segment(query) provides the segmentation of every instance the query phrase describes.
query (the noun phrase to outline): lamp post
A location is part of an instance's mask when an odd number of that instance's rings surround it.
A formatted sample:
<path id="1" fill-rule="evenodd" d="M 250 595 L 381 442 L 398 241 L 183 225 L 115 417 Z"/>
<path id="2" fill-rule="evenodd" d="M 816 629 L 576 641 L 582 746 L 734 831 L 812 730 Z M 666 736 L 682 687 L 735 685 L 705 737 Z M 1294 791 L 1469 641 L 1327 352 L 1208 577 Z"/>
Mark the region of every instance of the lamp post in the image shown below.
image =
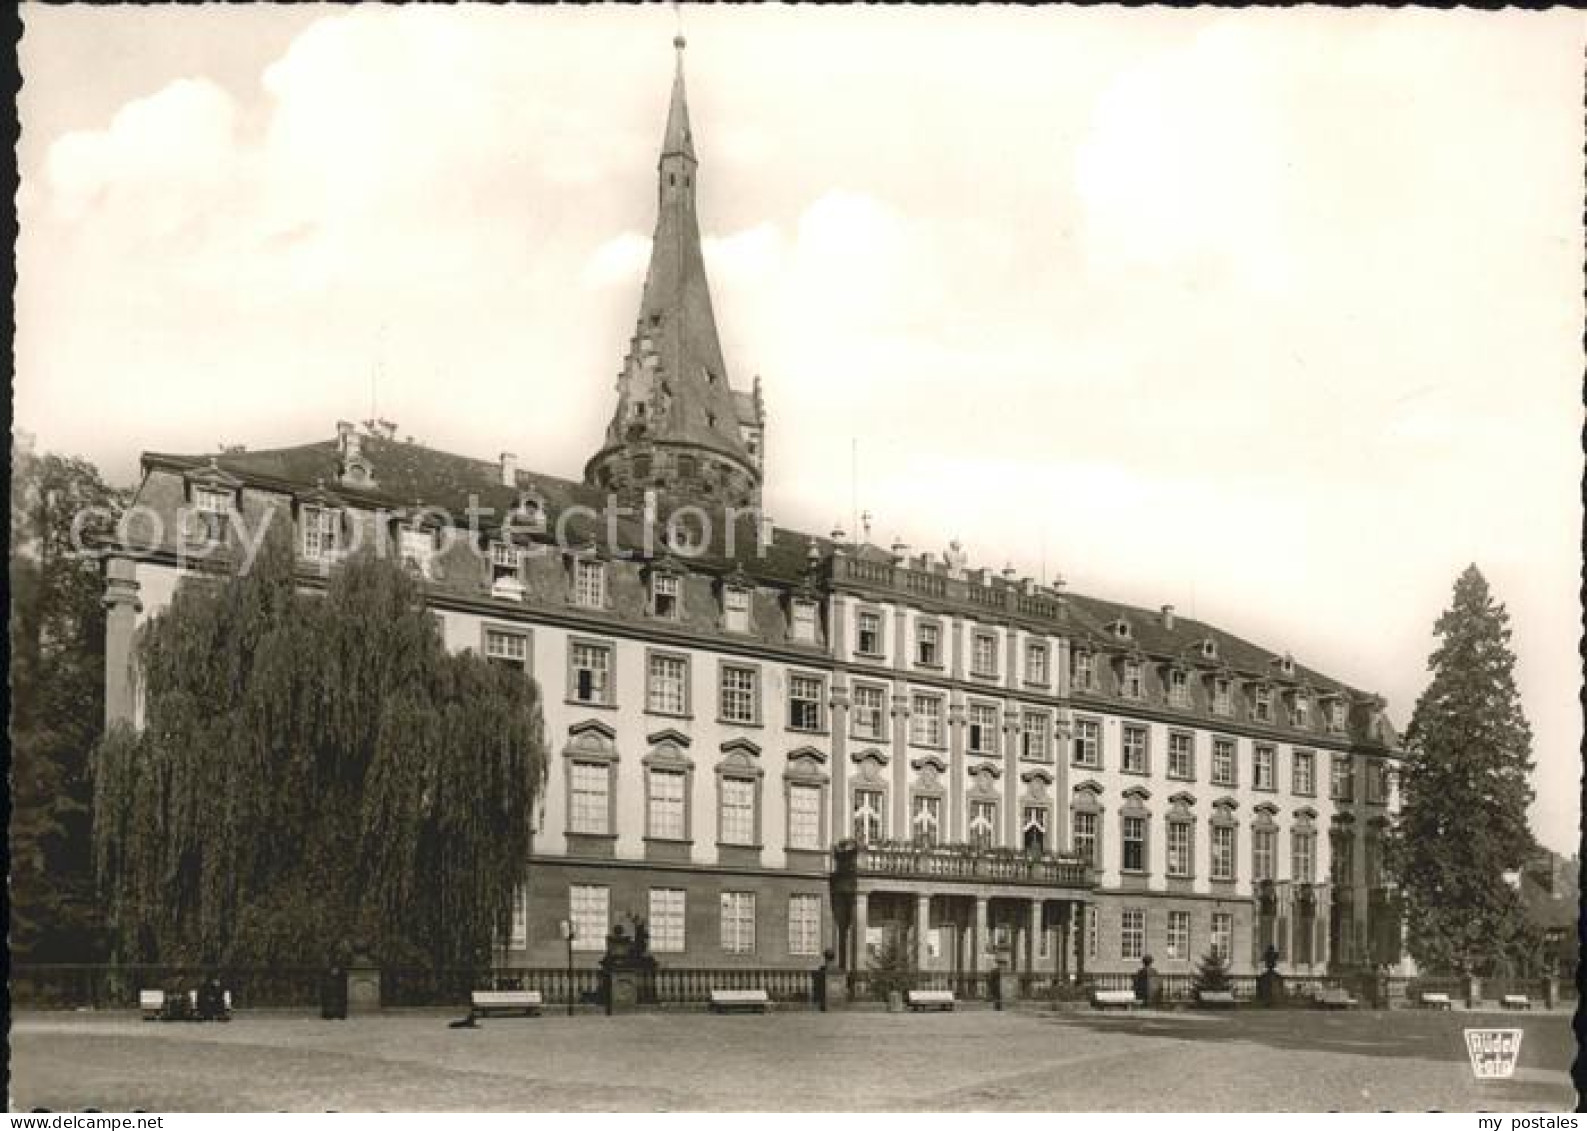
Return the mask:
<path id="1" fill-rule="evenodd" d="M 573 944 L 576 937 L 576 929 L 572 920 L 564 919 L 559 921 L 560 932 L 567 945 L 567 1015 L 571 1018 L 574 1014 L 574 995 L 575 991 L 574 980 Z"/>

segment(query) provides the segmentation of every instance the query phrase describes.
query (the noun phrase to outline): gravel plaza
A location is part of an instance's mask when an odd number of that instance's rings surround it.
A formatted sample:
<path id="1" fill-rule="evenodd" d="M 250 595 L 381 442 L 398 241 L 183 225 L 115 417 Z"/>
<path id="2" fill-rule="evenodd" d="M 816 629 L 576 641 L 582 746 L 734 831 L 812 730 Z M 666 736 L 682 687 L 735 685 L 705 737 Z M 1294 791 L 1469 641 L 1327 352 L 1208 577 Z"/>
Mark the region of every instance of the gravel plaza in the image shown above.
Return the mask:
<path id="1" fill-rule="evenodd" d="M 1242 1011 L 1230 1014 L 1155 1012 L 1110 1015 L 1022 1010 L 912 1015 L 860 1010 L 743 1016 L 673 1013 L 486 1020 L 474 1031 L 449 1030 L 445 1011 L 390 1012 L 340 1023 L 292 1012 L 243 1013 L 231 1024 L 146 1024 L 134 1013 L 22 1013 L 12 1029 L 11 1111 L 147 1110 L 328 1111 L 378 1110 L 585 1111 L 759 1110 L 1108 1111 L 1564 1111 L 1576 1105 L 1569 1073 L 1574 1047 L 1568 1013 Z M 1474 1080 L 1461 1030 L 1483 1026 L 1523 1028 L 1525 1034 L 1513 1079 Z"/>

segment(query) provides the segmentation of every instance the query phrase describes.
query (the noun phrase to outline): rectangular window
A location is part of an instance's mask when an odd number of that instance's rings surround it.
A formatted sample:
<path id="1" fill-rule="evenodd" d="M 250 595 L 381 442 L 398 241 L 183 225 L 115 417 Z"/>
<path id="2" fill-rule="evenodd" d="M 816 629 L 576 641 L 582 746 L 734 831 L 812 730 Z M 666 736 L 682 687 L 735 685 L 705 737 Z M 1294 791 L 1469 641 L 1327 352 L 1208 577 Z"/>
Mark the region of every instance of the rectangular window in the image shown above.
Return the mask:
<path id="1" fill-rule="evenodd" d="M 604 608 L 606 601 L 606 578 L 605 563 L 597 561 L 579 560 L 575 563 L 575 578 L 574 599 L 576 604 L 588 608 Z"/>
<path id="2" fill-rule="evenodd" d="M 721 843 L 732 845 L 755 845 L 755 819 L 756 783 L 747 779 L 723 778 L 720 783 L 721 815 Z"/>
<path id="3" fill-rule="evenodd" d="M 610 766 L 602 763 L 574 762 L 571 769 L 572 780 L 569 831 L 577 834 L 606 835 L 610 833 Z"/>
<path id="4" fill-rule="evenodd" d="M 1048 649 L 1044 643 L 1028 642 L 1026 649 L 1026 669 L 1025 678 L 1028 683 L 1046 686 L 1050 682 L 1048 662 Z"/>
<path id="5" fill-rule="evenodd" d="M 996 801 L 972 800 L 969 806 L 969 832 L 971 843 L 984 848 L 993 846 L 998 841 L 997 830 L 998 809 Z"/>
<path id="6" fill-rule="evenodd" d="M 885 688 L 856 683 L 853 690 L 853 712 L 852 729 L 855 737 L 879 740 L 885 738 Z"/>
<path id="7" fill-rule="evenodd" d="M 1125 815 L 1121 821 L 1121 839 L 1122 851 L 1121 866 L 1124 871 L 1141 872 L 1146 871 L 1147 858 L 1146 845 L 1146 817 Z"/>
<path id="8" fill-rule="evenodd" d="M 1213 712 L 1222 715 L 1232 715 L 1232 687 L 1231 682 L 1228 678 L 1218 677 L 1213 680 Z"/>
<path id="9" fill-rule="evenodd" d="M 1331 763 L 1331 772 L 1330 795 L 1333 799 L 1348 801 L 1353 800 L 1354 791 L 1353 786 L 1353 764 L 1350 754 L 1333 755 Z"/>
<path id="10" fill-rule="evenodd" d="M 508 946 L 513 949 L 522 949 L 527 946 L 528 932 L 528 896 L 526 887 L 521 886 L 514 889 L 511 911 L 511 918 L 509 927 Z"/>
<path id="11" fill-rule="evenodd" d="M 1021 812 L 1021 845 L 1027 852 L 1046 852 L 1048 837 L 1048 808 L 1044 806 L 1024 806 Z"/>
<path id="12" fill-rule="evenodd" d="M 1377 888 L 1383 885 L 1382 846 L 1381 837 L 1369 834 L 1364 842 L 1365 883 L 1370 888 Z"/>
<path id="13" fill-rule="evenodd" d="M 1313 751 L 1296 749 L 1293 753 L 1292 772 L 1292 790 L 1295 794 L 1310 796 L 1315 794 L 1315 763 Z"/>
<path id="14" fill-rule="evenodd" d="M 968 748 L 972 753 L 985 754 L 998 754 L 998 713 L 996 707 L 988 704 L 971 702 L 967 710 L 968 730 Z"/>
<path id="15" fill-rule="evenodd" d="M 1184 878 L 1192 875 L 1192 854 L 1193 824 L 1187 821 L 1177 820 L 1170 820 L 1167 827 L 1167 875 L 1174 877 Z"/>
<path id="16" fill-rule="evenodd" d="M 1076 651 L 1073 655 L 1072 665 L 1073 669 L 1072 680 L 1076 690 L 1089 690 L 1093 688 L 1094 670 L 1094 661 L 1091 653 L 1084 651 Z"/>
<path id="17" fill-rule="evenodd" d="M 1194 780 L 1194 734 L 1183 732 L 1171 732 L 1168 737 L 1168 757 L 1167 772 L 1169 777 L 1184 780 Z"/>
<path id="18" fill-rule="evenodd" d="M 758 673 L 756 669 L 724 664 L 720 670 L 720 710 L 723 721 L 742 724 L 754 724 L 758 717 Z"/>
<path id="19" fill-rule="evenodd" d="M 1231 912 L 1214 912 L 1211 919 L 1211 949 L 1226 960 L 1232 960 L 1232 946 L 1234 934 L 1234 918 Z"/>
<path id="20" fill-rule="evenodd" d="M 1345 703 L 1340 700 L 1334 700 L 1329 704 L 1328 719 L 1328 727 L 1331 732 L 1342 733 L 1345 729 Z"/>
<path id="21" fill-rule="evenodd" d="M 1210 869 L 1212 880 L 1233 881 L 1235 877 L 1235 827 L 1231 825 L 1212 825 L 1211 830 L 1211 858 Z"/>
<path id="22" fill-rule="evenodd" d="M 973 638 L 972 655 L 972 673 L 981 676 L 994 677 L 997 673 L 997 637 L 989 633 L 975 633 Z"/>
<path id="23" fill-rule="evenodd" d="M 857 635 L 856 650 L 858 654 L 871 657 L 879 657 L 883 655 L 881 614 L 862 610 L 857 617 Z"/>
<path id="24" fill-rule="evenodd" d="M 723 590 L 724 618 L 724 626 L 727 631 L 738 632 L 745 632 L 749 630 L 750 596 L 749 590 L 735 587 L 728 587 Z"/>
<path id="25" fill-rule="evenodd" d="M 572 674 L 572 699 L 583 703 L 610 704 L 612 700 L 610 677 L 612 656 L 610 646 L 579 642 L 573 642 L 570 647 Z"/>
<path id="26" fill-rule="evenodd" d="M 430 577 L 431 561 L 435 547 L 435 536 L 431 530 L 404 527 L 399 530 L 399 563 L 424 577 Z"/>
<path id="27" fill-rule="evenodd" d="M 824 681 L 819 677 L 791 674 L 789 678 L 789 729 L 803 731 L 820 731 L 823 725 Z"/>
<path id="28" fill-rule="evenodd" d="M 1354 840 L 1347 832 L 1331 836 L 1330 881 L 1337 887 L 1352 887 L 1354 882 Z"/>
<path id="29" fill-rule="evenodd" d="M 1097 838 L 1098 816 L 1095 812 L 1077 811 L 1072 814 L 1073 830 L 1073 851 L 1092 868 L 1098 867 Z"/>
<path id="30" fill-rule="evenodd" d="M 789 849 L 808 850 L 819 850 L 823 847 L 821 834 L 822 788 L 817 784 L 792 784 L 789 788 L 789 824 L 788 845 Z"/>
<path id="31" fill-rule="evenodd" d="M 1213 742 L 1211 780 L 1213 785 L 1232 786 L 1236 785 L 1236 759 L 1235 740 L 1230 738 L 1215 738 Z"/>
<path id="32" fill-rule="evenodd" d="M 790 955 L 813 956 L 820 953 L 821 931 L 821 899 L 820 895 L 797 894 L 789 896 L 789 934 L 788 945 Z"/>
<path id="33" fill-rule="evenodd" d="M 1170 670 L 1168 677 L 1168 696 L 1170 704 L 1177 707 L 1186 707 L 1190 706 L 1188 674 L 1185 670 L 1176 668 Z"/>
<path id="34" fill-rule="evenodd" d="M 569 891 L 569 918 L 574 930 L 573 950 L 604 951 L 606 938 L 610 925 L 609 900 L 609 888 L 601 885 L 571 885 Z"/>
<path id="35" fill-rule="evenodd" d="M 527 669 L 528 649 L 527 637 L 523 633 L 489 629 L 485 630 L 485 650 L 487 659 L 491 664 L 523 671 Z"/>
<path id="36" fill-rule="evenodd" d="M 934 845 L 940 842 L 942 802 L 941 797 L 931 796 L 916 796 L 912 799 L 911 830 L 916 841 L 926 845 Z"/>
<path id="37" fill-rule="evenodd" d="M 1099 922 L 1100 916 L 1094 908 L 1090 913 L 1085 915 L 1086 927 L 1086 954 L 1089 959 L 1097 959 L 1099 952 Z"/>
<path id="38" fill-rule="evenodd" d="M 303 506 L 301 510 L 303 557 L 312 560 L 326 560 L 334 556 L 340 548 L 341 515 L 339 509 L 315 506 Z"/>
<path id="39" fill-rule="evenodd" d="M 673 715 L 684 715 L 687 709 L 687 685 L 688 665 L 686 657 L 666 654 L 652 654 L 649 658 L 649 669 L 647 683 L 647 709 L 654 713 Z"/>
<path id="40" fill-rule="evenodd" d="M 1272 707 L 1272 689 L 1267 686 L 1259 686 L 1255 688 L 1253 707 L 1253 718 L 1260 722 L 1271 722 L 1273 714 Z"/>
<path id="41" fill-rule="evenodd" d="M 1366 765 L 1366 801 L 1370 803 L 1385 803 L 1389 795 L 1389 764 L 1382 760 L 1371 760 Z"/>
<path id="42" fill-rule="evenodd" d="M 655 839 L 678 840 L 686 839 L 686 774 L 681 771 L 650 769 L 649 774 L 648 836 Z"/>
<path id="43" fill-rule="evenodd" d="M 1145 954 L 1145 910 L 1136 908 L 1125 908 L 1121 914 L 1121 937 L 1120 948 L 1121 958 L 1128 960 L 1140 959 Z"/>
<path id="44" fill-rule="evenodd" d="M 1253 789 L 1271 791 L 1276 789 L 1276 776 L 1275 771 L 1276 749 L 1270 744 L 1256 744 L 1253 749 Z"/>
<path id="45" fill-rule="evenodd" d="M 673 620 L 678 619 L 680 612 L 680 600 L 681 580 L 678 576 L 670 574 L 657 574 L 652 579 L 652 613 L 659 618 Z"/>
<path id="46" fill-rule="evenodd" d="M 493 588 L 515 589 L 521 593 L 522 588 L 520 575 L 521 571 L 522 555 L 520 548 L 507 542 L 493 541 L 490 545 L 491 579 Z"/>
<path id="47" fill-rule="evenodd" d="M 1292 873 L 1291 878 L 1294 883 L 1310 884 L 1315 881 L 1314 834 L 1292 830 L 1291 836 L 1292 852 Z"/>
<path id="48" fill-rule="evenodd" d="M 860 842 L 875 842 L 884 839 L 886 834 L 885 807 L 885 795 L 881 790 L 856 789 L 854 793 L 853 834 Z"/>
<path id="49" fill-rule="evenodd" d="M 721 948 L 726 954 L 753 954 L 755 949 L 755 892 L 722 892 L 721 897 Z"/>
<path id="50" fill-rule="evenodd" d="M 1121 769 L 1128 772 L 1147 774 L 1149 768 L 1148 755 L 1148 729 L 1141 726 L 1127 725 L 1122 728 L 1122 744 Z"/>
<path id="51" fill-rule="evenodd" d="M 943 700 L 937 695 L 917 694 L 912 697 L 911 740 L 916 745 L 937 746 L 942 745 L 942 714 Z"/>
<path id="52" fill-rule="evenodd" d="M 933 667 L 941 667 L 940 633 L 940 626 L 933 622 L 922 622 L 917 625 L 916 639 L 917 647 L 917 663 L 922 666 Z"/>
<path id="53" fill-rule="evenodd" d="M 1049 717 L 1045 712 L 1026 710 L 1022 714 L 1021 721 L 1022 757 L 1034 761 L 1047 761 L 1049 757 L 1048 746 L 1048 735 L 1050 727 Z"/>
<path id="54" fill-rule="evenodd" d="M 685 889 L 653 888 L 649 890 L 649 926 L 652 951 L 658 953 L 684 953 L 686 942 L 686 893 Z"/>
<path id="55" fill-rule="evenodd" d="M 1121 686 L 1121 694 L 1127 698 L 1138 699 L 1143 697 L 1143 679 L 1141 662 L 1133 660 L 1126 660 L 1123 666 L 1123 676 Z"/>
<path id="56" fill-rule="evenodd" d="M 1257 828 L 1252 830 L 1252 877 L 1254 881 L 1272 881 L 1276 879 L 1275 871 L 1276 859 L 1276 829 Z"/>
<path id="57" fill-rule="evenodd" d="M 1190 912 L 1170 910 L 1168 914 L 1166 944 L 1166 958 L 1174 960 L 1185 960 L 1191 958 L 1190 939 Z"/>
<path id="58" fill-rule="evenodd" d="M 804 643 L 814 643 L 817 638 L 816 626 L 817 608 L 815 602 L 803 599 L 793 599 L 791 609 L 791 636 L 794 641 Z"/>
<path id="59" fill-rule="evenodd" d="M 1296 693 L 1293 700 L 1291 716 L 1292 725 L 1298 728 L 1306 728 L 1310 726 L 1310 701 L 1308 696 L 1300 693 Z"/>
<path id="60" fill-rule="evenodd" d="M 1088 768 L 1098 769 L 1102 768 L 1100 722 L 1090 719 L 1076 719 L 1075 726 L 1073 760 L 1076 765 Z"/>

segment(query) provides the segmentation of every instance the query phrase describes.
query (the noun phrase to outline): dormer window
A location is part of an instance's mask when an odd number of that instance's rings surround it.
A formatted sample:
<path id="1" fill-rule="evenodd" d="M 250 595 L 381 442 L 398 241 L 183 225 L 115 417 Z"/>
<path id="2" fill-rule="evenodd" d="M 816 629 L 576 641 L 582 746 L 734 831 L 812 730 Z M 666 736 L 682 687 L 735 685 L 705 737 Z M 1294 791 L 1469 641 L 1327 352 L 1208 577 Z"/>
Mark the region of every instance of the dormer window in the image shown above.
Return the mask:
<path id="1" fill-rule="evenodd" d="M 1291 656 L 1286 653 L 1279 661 L 1279 667 L 1281 672 L 1286 676 L 1293 676 L 1295 669 L 1294 661 Z"/>
<path id="2" fill-rule="evenodd" d="M 1182 668 L 1172 668 L 1168 674 L 1168 697 L 1171 705 L 1179 707 L 1189 707 L 1190 699 L 1188 684 L 1188 673 Z"/>
<path id="3" fill-rule="evenodd" d="M 1213 679 L 1213 711 L 1218 714 L 1227 715 L 1232 714 L 1232 682 L 1229 678 L 1220 676 Z"/>
<path id="4" fill-rule="evenodd" d="M 234 497 L 231 491 L 219 488 L 194 484 L 192 491 L 192 510 L 195 525 L 194 530 L 204 541 L 215 543 L 224 539 L 232 510 Z"/>
<path id="5" fill-rule="evenodd" d="M 335 557 L 341 546 L 340 532 L 341 522 L 340 508 L 318 505 L 306 505 L 301 508 L 300 517 L 302 536 L 302 553 L 305 558 L 315 561 L 328 561 Z"/>
<path id="6" fill-rule="evenodd" d="M 791 604 L 791 638 L 799 643 L 816 643 L 816 630 L 817 606 L 815 601 L 804 598 L 794 598 Z"/>
<path id="7" fill-rule="evenodd" d="M 1089 690 L 1093 687 L 1094 675 L 1094 663 L 1092 653 L 1082 650 L 1078 650 L 1073 653 L 1072 671 L 1072 682 L 1076 690 Z"/>
<path id="8" fill-rule="evenodd" d="M 1201 646 L 1201 654 L 1204 659 L 1213 660 L 1217 658 L 1217 644 L 1215 640 L 1209 638 L 1202 641 Z"/>
<path id="9" fill-rule="evenodd" d="M 681 578 L 675 574 L 655 574 L 651 580 L 652 614 L 661 619 L 675 620 L 679 618 L 681 609 L 680 595 L 681 589 Z"/>
<path id="10" fill-rule="evenodd" d="M 604 608 L 606 604 L 606 575 L 605 562 L 582 559 L 575 563 L 574 603 L 587 608 Z"/>
<path id="11" fill-rule="evenodd" d="M 1252 709 L 1252 715 L 1255 720 L 1261 722 L 1271 722 L 1273 713 L 1272 706 L 1273 692 L 1271 687 L 1264 685 L 1258 685 L 1254 690 L 1254 695 Z"/>
<path id="12" fill-rule="evenodd" d="M 1130 659 L 1124 661 L 1121 685 L 1121 694 L 1127 698 L 1138 699 L 1143 697 L 1142 665 L 1139 660 Z"/>
<path id="13" fill-rule="evenodd" d="M 534 532 L 543 531 L 546 523 L 545 509 L 540 499 L 530 494 L 521 494 L 518 499 L 511 517 L 514 525 L 523 530 Z"/>
<path id="14" fill-rule="evenodd" d="M 516 546 L 507 542 L 497 541 L 490 544 L 491 585 L 493 595 L 511 597 L 521 597 L 524 591 L 520 575 L 522 560 L 522 551 Z"/>
<path id="15" fill-rule="evenodd" d="M 750 592 L 746 587 L 730 586 L 723 590 L 724 627 L 728 632 L 749 632 Z"/>
<path id="16" fill-rule="evenodd" d="M 1126 640 L 1131 638 L 1131 629 L 1128 621 L 1121 618 L 1114 622 L 1110 627 L 1113 633 L 1117 638 Z"/>
<path id="17" fill-rule="evenodd" d="M 1345 703 L 1341 700 L 1336 699 L 1329 703 L 1328 716 L 1328 727 L 1331 732 L 1338 733 L 1345 731 Z"/>
<path id="18" fill-rule="evenodd" d="M 1308 727 L 1310 723 L 1310 697 L 1304 693 L 1298 691 L 1293 698 L 1291 717 L 1293 726 L 1301 728 Z"/>
<path id="19" fill-rule="evenodd" d="M 421 577 L 429 578 L 431 570 L 431 563 L 435 546 L 435 537 L 433 532 L 424 528 L 405 527 L 399 530 L 399 560 L 404 568 Z"/>

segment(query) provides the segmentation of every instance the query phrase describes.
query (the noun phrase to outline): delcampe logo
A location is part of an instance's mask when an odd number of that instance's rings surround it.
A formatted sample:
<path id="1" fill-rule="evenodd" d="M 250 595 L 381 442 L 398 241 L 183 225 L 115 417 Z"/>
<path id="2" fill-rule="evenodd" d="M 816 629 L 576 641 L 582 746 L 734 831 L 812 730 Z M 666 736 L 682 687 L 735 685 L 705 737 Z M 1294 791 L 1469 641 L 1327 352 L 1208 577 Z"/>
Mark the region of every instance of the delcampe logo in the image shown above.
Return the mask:
<path id="1" fill-rule="evenodd" d="M 1517 1062 L 1523 1034 L 1523 1029 L 1465 1029 L 1464 1034 L 1474 1077 L 1478 1079 L 1507 1079 L 1513 1075 Z"/>

